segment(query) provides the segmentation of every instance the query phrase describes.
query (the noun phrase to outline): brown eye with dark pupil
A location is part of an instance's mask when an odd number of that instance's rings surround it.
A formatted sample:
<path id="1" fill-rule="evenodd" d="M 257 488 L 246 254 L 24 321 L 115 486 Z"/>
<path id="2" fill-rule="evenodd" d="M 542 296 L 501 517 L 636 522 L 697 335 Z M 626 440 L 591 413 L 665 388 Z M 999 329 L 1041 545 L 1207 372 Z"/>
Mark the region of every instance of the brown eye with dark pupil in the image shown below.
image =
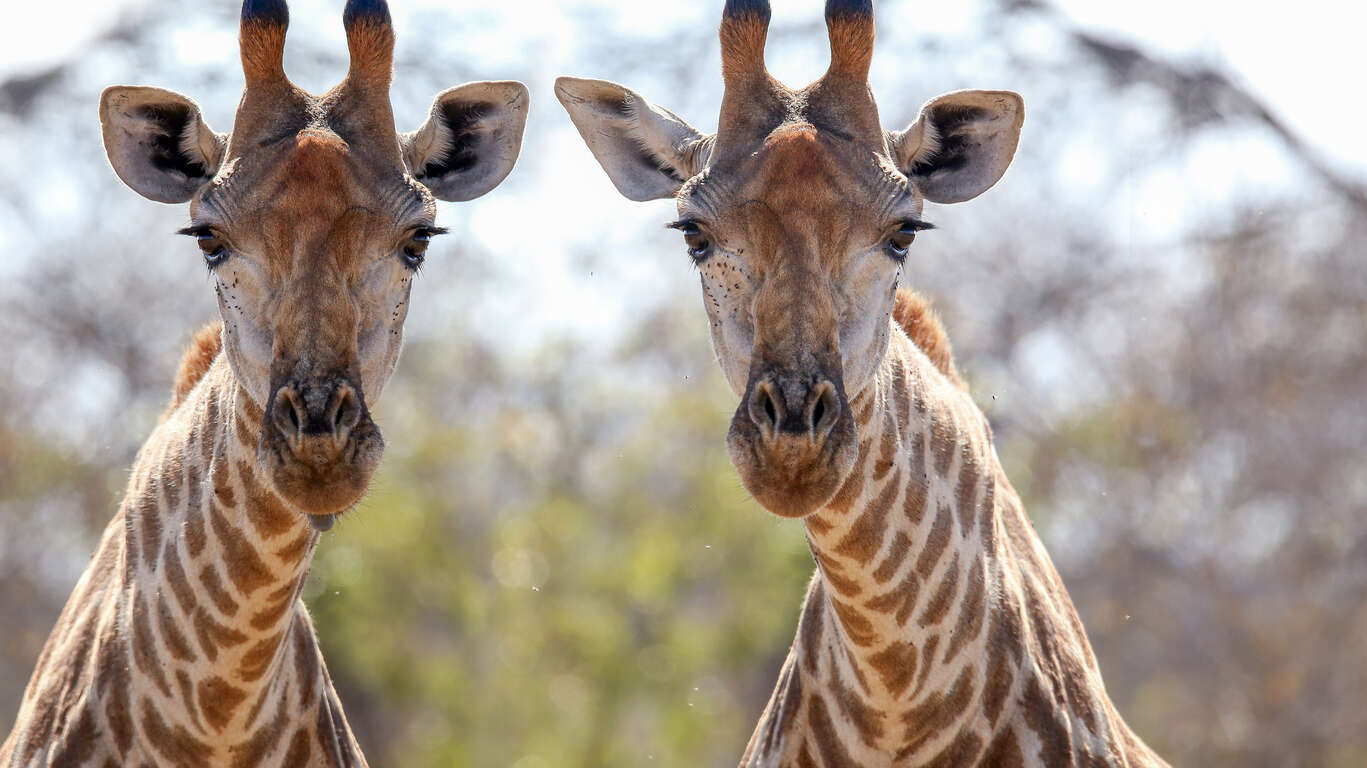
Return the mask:
<path id="1" fill-rule="evenodd" d="M 410 236 L 408 242 L 402 249 L 401 256 L 406 267 L 417 270 L 423 262 L 432 237 L 446 232 L 444 228 L 430 227 L 417 229 Z"/>
<path id="2" fill-rule="evenodd" d="M 702 261 L 711 252 L 712 243 L 708 237 L 702 233 L 701 228 L 693 221 L 682 221 L 670 226 L 683 233 L 688 250 L 688 254 L 696 261 Z"/>
<path id="3" fill-rule="evenodd" d="M 418 233 L 413 235 L 408 244 L 403 248 L 403 257 L 406 264 L 414 269 L 421 264 L 425 258 L 426 251 L 430 242 L 430 236 L 426 233 Z"/>
<path id="4" fill-rule="evenodd" d="M 889 253 L 898 261 L 904 260 L 907 256 L 911 245 L 915 239 L 915 231 L 907 232 L 900 230 L 889 238 L 888 247 Z"/>
<path id="5" fill-rule="evenodd" d="M 180 230 L 179 234 L 184 234 L 194 237 L 204 256 L 206 264 L 211 268 L 215 267 L 222 263 L 227 257 L 227 249 L 223 243 L 209 227 L 192 227 Z"/>
<path id="6" fill-rule="evenodd" d="M 903 223 L 899 229 L 890 236 L 887 245 L 888 254 L 895 260 L 900 263 L 906 259 L 910 248 L 916 237 L 917 232 L 934 228 L 931 223 L 920 221 L 908 221 Z"/>

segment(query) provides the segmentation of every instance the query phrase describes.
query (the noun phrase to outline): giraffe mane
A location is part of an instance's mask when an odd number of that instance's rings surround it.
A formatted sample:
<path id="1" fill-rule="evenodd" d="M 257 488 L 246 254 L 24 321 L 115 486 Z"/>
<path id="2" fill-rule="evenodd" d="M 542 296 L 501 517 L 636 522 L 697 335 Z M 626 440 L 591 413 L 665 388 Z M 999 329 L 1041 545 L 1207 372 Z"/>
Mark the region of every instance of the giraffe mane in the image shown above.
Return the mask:
<path id="1" fill-rule="evenodd" d="M 947 334 L 929 299 L 914 291 L 907 289 L 898 289 L 893 314 L 895 321 L 912 341 L 931 361 L 940 372 L 962 389 L 964 385 L 953 362 L 952 349 Z"/>
<path id="2" fill-rule="evenodd" d="M 221 320 L 214 320 L 196 331 L 183 355 L 175 378 L 172 398 L 165 415 L 174 412 L 209 370 L 213 362 L 221 351 L 222 344 L 221 337 L 222 325 Z"/>

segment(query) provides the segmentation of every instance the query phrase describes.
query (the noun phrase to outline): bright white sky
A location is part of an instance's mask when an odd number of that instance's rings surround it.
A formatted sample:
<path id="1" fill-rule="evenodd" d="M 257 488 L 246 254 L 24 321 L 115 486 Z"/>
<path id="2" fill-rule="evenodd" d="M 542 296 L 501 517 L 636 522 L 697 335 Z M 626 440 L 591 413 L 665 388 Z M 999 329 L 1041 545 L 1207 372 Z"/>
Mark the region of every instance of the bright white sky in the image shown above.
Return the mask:
<path id="1" fill-rule="evenodd" d="M 1268 0 L 1151 0 L 1139 4 L 1108 0 L 1052 0 L 1081 25 L 1140 43 L 1146 49 L 1179 55 L 1194 55 L 1224 63 L 1271 104 L 1276 111 L 1340 168 L 1367 179 L 1367 143 L 1361 139 L 1367 120 L 1367 102 L 1353 93 L 1367 67 L 1362 36 L 1367 26 L 1367 4 L 1329 0 L 1300 0 L 1292 5 Z M 8 23 L 0 27 L 0 76 L 62 59 L 108 25 L 122 9 L 151 0 L 68 0 L 58 3 L 13 3 L 5 10 Z M 623 0 L 621 25 L 659 28 L 663 17 L 690 16 L 699 10 L 693 3 Z M 524 8 L 527 24 L 557 24 L 574 4 L 558 0 L 512 0 Z M 776 21 L 804 19 L 820 8 L 820 0 L 772 0 Z M 395 6 L 437 5 L 448 11 L 488 9 L 487 0 L 400 0 Z M 917 23 L 953 24 L 954 6 L 936 2 L 936 12 Z M 797 82 L 807 73 L 778 73 L 781 78 Z"/>

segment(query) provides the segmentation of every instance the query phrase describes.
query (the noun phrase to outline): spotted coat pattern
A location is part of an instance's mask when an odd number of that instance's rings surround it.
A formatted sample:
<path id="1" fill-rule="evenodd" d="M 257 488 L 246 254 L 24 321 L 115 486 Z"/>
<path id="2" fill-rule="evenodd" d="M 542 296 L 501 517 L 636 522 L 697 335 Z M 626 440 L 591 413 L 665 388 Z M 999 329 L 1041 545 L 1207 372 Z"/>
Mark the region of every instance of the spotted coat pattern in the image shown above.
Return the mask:
<path id="1" fill-rule="evenodd" d="M 872 384 L 852 400 L 860 438 L 857 466 L 830 503 L 806 519 L 807 538 L 818 566 L 803 604 L 797 635 L 774 690 L 740 765 L 839 768 L 850 766 L 1157 766 L 1165 764 L 1134 736 L 1107 697 L 1095 659 L 1073 604 L 996 457 L 988 422 L 956 379 L 945 348 L 931 347 L 939 367 L 894 323 L 891 346 Z M 909 325 L 904 328 L 917 339 L 938 337 Z"/>
<path id="2" fill-rule="evenodd" d="M 256 456 L 262 414 L 235 380 L 223 355 L 217 355 L 197 383 L 177 393 L 179 401 L 139 452 L 124 499 L 49 637 L 25 692 L 15 726 L 0 751 L 2 766 L 236 768 L 366 765 L 341 709 L 300 593 L 318 537 L 303 513 L 288 506 L 262 483 Z M 187 365 L 203 364 L 203 343 L 187 354 Z"/>

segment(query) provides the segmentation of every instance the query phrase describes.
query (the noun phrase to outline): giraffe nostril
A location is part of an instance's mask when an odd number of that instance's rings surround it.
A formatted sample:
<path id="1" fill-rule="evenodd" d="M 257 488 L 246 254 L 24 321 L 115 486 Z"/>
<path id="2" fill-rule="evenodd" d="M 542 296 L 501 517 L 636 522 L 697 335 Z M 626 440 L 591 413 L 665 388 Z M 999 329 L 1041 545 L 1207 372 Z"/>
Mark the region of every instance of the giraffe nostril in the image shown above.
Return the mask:
<path id="1" fill-rule="evenodd" d="M 750 419 L 758 428 L 763 439 L 772 440 L 776 436 L 785 413 L 781 402 L 776 398 L 771 381 L 761 381 L 755 385 L 748 402 L 747 411 Z"/>
<path id="2" fill-rule="evenodd" d="M 294 387 L 288 386 L 278 389 L 272 405 L 272 423 L 285 440 L 291 450 L 297 452 L 302 440 L 303 426 L 306 418 L 303 412 L 303 406 Z"/>
<path id="3" fill-rule="evenodd" d="M 842 406 L 834 384 L 828 380 L 824 380 L 816 388 L 811 406 L 809 424 L 813 439 L 819 442 L 824 441 L 833 429 L 840 416 Z"/>
<path id="4" fill-rule="evenodd" d="M 340 443 L 345 441 L 361 419 L 362 413 L 361 405 L 354 389 L 346 384 L 342 384 L 334 393 L 330 404 L 332 415 L 331 423 L 334 439 Z"/>

